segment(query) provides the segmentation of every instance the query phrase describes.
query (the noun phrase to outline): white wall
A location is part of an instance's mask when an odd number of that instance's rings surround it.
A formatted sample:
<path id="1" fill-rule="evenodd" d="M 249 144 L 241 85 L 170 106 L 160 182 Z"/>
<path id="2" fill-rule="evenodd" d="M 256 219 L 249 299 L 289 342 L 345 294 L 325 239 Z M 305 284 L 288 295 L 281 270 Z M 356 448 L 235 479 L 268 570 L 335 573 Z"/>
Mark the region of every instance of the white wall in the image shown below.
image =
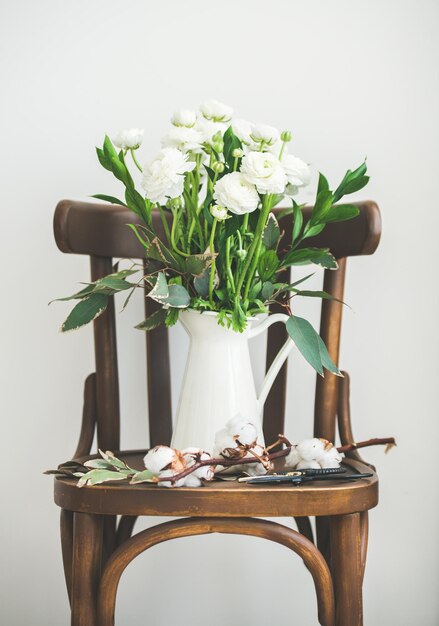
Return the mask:
<path id="1" fill-rule="evenodd" d="M 54 244 L 50 223 L 59 198 L 84 198 L 93 193 L 113 193 L 119 188 L 96 162 L 93 147 L 105 135 L 127 126 L 145 126 L 145 157 L 155 151 L 173 108 L 192 107 L 211 96 L 232 104 L 240 116 L 293 130 L 295 152 L 336 181 L 347 167 L 358 164 L 367 153 L 372 180 L 364 196 L 375 199 L 382 209 L 384 236 L 376 256 L 353 260 L 349 265 L 346 297 L 354 311 L 346 311 L 341 363 L 351 373 L 353 410 L 357 439 L 395 434 L 400 445 L 390 456 L 375 448 L 366 454 L 381 470 L 381 504 L 371 515 L 371 544 L 365 582 L 365 623 L 370 625 L 429 626 L 439 623 L 437 514 L 438 506 L 434 438 L 438 436 L 437 403 L 438 332 L 437 266 L 438 86 L 438 5 L 430 0 L 373 2 L 342 0 L 208 2 L 199 0 L 149 2 L 18 0 L 0 3 L 2 210 L 0 215 L 2 264 L 1 349 L 2 483 L 0 621 L 11 626 L 58 626 L 69 623 L 58 539 L 58 511 L 53 504 L 51 479 L 40 474 L 71 455 L 78 434 L 83 379 L 93 368 L 90 329 L 62 337 L 57 330 L 69 307 L 59 304 L 47 307 L 48 300 L 69 293 L 88 276 L 87 259 L 60 255 Z M 236 624 L 249 617 L 255 626 L 285 618 L 305 626 L 317 623 L 311 580 L 303 565 L 280 547 L 248 538 L 214 536 L 188 539 L 154 548 L 129 568 L 121 584 L 117 616 L 119 625 L 157 624 Z M 125 446 L 147 445 L 142 336 L 131 327 L 141 318 L 141 301 L 124 314 L 120 337 Z M 313 373 L 299 358 L 291 362 L 287 433 L 295 440 L 311 433 Z M 183 366 L 183 334 L 176 329 L 172 336 L 177 389 Z M 260 346 L 256 351 L 258 373 L 262 362 Z"/>

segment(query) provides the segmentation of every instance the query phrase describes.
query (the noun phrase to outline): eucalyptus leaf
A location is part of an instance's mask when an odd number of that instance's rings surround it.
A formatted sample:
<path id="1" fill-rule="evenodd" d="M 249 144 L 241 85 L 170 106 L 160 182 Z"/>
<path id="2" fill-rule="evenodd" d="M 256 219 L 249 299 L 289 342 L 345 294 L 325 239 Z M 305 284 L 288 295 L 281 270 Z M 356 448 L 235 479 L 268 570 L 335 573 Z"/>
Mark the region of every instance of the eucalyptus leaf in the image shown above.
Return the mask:
<path id="1" fill-rule="evenodd" d="M 196 276 L 201 276 L 206 269 L 212 264 L 213 259 L 215 255 L 209 254 L 197 254 L 185 258 L 184 263 L 184 272 Z"/>
<path id="2" fill-rule="evenodd" d="M 204 273 L 200 276 L 194 277 L 194 286 L 197 292 L 200 297 L 205 298 L 209 295 L 209 290 L 210 270 L 206 269 Z"/>
<path id="3" fill-rule="evenodd" d="M 150 471 L 145 469 L 145 470 L 137 472 L 134 474 L 130 482 L 130 484 L 139 484 L 145 482 L 149 482 L 154 483 L 158 481 L 155 479 L 155 475 Z"/>
<path id="4" fill-rule="evenodd" d="M 265 301 L 270 300 L 270 299 L 275 291 L 275 288 L 272 282 L 268 281 L 265 281 L 262 286 L 262 297 Z"/>
<path id="5" fill-rule="evenodd" d="M 149 316 L 142 322 L 136 325 L 135 328 L 140 330 L 149 331 L 154 329 L 161 325 L 165 320 L 167 316 L 167 310 L 163 308 L 160 308 Z"/>
<path id="6" fill-rule="evenodd" d="M 327 370 L 334 374 L 338 376 L 343 377 L 343 376 L 339 369 L 335 364 L 330 357 L 326 347 L 321 337 L 317 334 L 319 347 L 321 363 Z"/>
<path id="7" fill-rule="evenodd" d="M 155 284 L 147 296 L 161 304 L 165 302 L 169 295 L 169 289 L 164 272 L 159 272 L 156 280 Z"/>
<path id="8" fill-rule="evenodd" d="M 90 322 L 98 317 L 106 308 L 108 304 L 108 295 L 97 293 L 93 294 L 93 293 L 80 301 L 73 309 L 61 327 L 61 332 L 66 332 L 80 327 Z"/>
<path id="9" fill-rule="evenodd" d="M 323 376 L 323 367 L 321 359 L 318 335 L 310 323 L 306 320 L 297 316 L 291 316 L 288 320 L 286 324 L 287 331 L 302 355 L 313 368 L 318 373 Z"/>

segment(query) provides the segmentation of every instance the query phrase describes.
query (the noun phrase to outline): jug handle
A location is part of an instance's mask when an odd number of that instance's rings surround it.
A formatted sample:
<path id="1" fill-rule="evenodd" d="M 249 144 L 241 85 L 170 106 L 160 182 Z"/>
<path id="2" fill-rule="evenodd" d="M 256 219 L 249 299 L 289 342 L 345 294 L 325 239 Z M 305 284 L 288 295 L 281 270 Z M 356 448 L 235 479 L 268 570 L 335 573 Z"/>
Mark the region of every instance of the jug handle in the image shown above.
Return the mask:
<path id="1" fill-rule="evenodd" d="M 289 336 L 288 338 L 276 356 L 265 377 L 258 397 L 258 403 L 261 408 L 264 404 L 273 383 L 279 371 L 283 365 L 290 352 L 295 345 L 292 339 Z M 262 322 L 257 326 L 249 330 L 248 337 L 252 338 L 257 336 L 273 324 L 277 322 L 286 323 L 289 318 L 288 315 L 281 313 L 275 313 L 277 314 L 270 315 Z"/>

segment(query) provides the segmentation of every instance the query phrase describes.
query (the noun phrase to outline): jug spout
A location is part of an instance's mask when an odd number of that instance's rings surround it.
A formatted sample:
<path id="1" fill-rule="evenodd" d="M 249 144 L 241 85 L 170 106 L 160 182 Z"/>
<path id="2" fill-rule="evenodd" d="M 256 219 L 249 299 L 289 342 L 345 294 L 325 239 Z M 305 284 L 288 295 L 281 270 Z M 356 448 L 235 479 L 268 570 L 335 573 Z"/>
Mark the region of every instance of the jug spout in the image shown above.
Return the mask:
<path id="1" fill-rule="evenodd" d="M 258 397 L 258 403 L 261 410 L 264 404 L 276 377 L 295 344 L 289 336 L 288 338 L 276 356 L 265 377 Z M 258 335 L 274 323 L 279 322 L 286 323 L 289 318 L 286 314 L 279 313 L 271 315 L 259 325 L 249 331 L 249 336 L 250 338 Z"/>

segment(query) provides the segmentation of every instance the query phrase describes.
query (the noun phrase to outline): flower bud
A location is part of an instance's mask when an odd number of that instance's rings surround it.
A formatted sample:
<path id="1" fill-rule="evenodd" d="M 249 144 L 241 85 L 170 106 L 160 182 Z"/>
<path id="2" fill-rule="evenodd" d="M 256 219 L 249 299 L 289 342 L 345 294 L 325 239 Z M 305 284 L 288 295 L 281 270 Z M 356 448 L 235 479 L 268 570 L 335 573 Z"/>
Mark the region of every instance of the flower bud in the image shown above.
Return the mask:
<path id="1" fill-rule="evenodd" d="M 221 162 L 215 162 L 212 166 L 213 171 L 218 174 L 222 173 L 224 171 L 225 167 L 223 163 Z"/>
<path id="2" fill-rule="evenodd" d="M 240 249 L 235 252 L 240 260 L 244 260 L 245 259 L 247 255 L 247 251 L 243 249 Z"/>
<path id="3" fill-rule="evenodd" d="M 243 155 L 243 151 L 241 149 L 237 148 L 235 148 L 232 152 L 233 159 L 234 158 L 241 158 Z"/>
<path id="4" fill-rule="evenodd" d="M 212 146 L 216 153 L 218 154 L 222 152 L 223 152 L 224 146 L 224 145 L 223 141 L 214 141 L 212 144 Z"/>
<path id="5" fill-rule="evenodd" d="M 291 141 L 292 137 L 292 135 L 290 131 L 284 130 L 281 134 L 281 140 L 285 143 L 287 143 Z"/>
<path id="6" fill-rule="evenodd" d="M 210 209 L 211 215 L 219 221 L 223 221 L 227 219 L 229 217 L 226 209 L 227 208 L 216 205 L 212 205 Z"/>

